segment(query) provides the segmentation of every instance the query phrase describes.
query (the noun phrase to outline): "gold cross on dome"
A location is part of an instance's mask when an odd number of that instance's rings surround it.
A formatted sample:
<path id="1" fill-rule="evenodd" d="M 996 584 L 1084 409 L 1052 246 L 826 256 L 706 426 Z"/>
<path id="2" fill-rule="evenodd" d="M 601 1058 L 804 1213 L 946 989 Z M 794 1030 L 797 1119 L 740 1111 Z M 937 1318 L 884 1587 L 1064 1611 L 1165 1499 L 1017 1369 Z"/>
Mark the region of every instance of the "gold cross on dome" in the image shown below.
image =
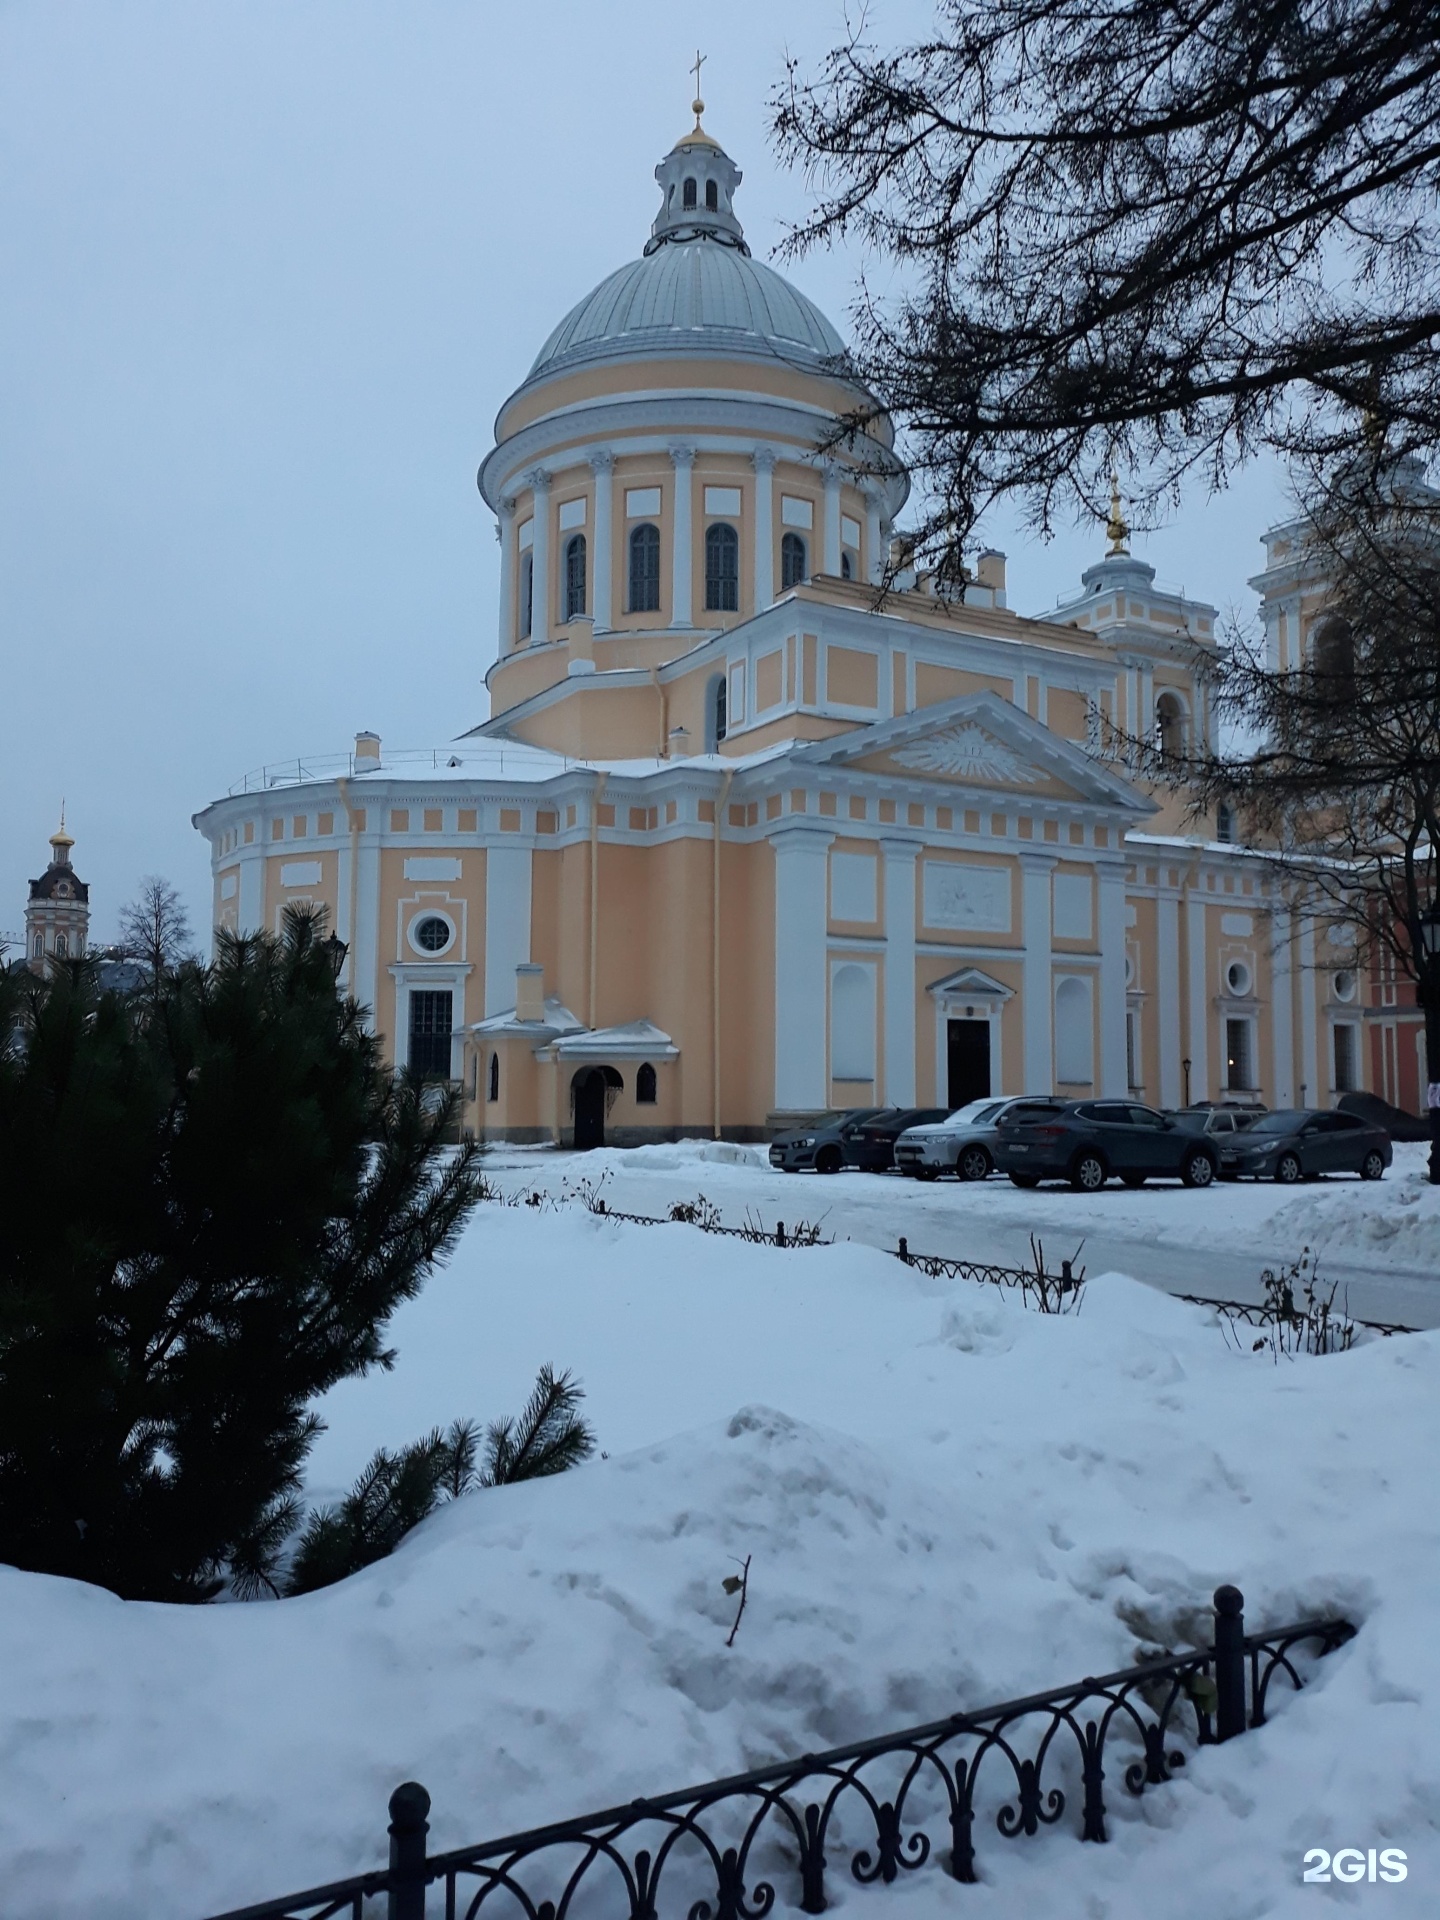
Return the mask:
<path id="1" fill-rule="evenodd" d="M 691 106 L 696 116 L 697 127 L 704 108 L 704 102 L 700 95 L 701 69 L 708 58 L 697 49 L 695 60 L 690 70 L 694 76 L 695 88 L 695 96 Z"/>

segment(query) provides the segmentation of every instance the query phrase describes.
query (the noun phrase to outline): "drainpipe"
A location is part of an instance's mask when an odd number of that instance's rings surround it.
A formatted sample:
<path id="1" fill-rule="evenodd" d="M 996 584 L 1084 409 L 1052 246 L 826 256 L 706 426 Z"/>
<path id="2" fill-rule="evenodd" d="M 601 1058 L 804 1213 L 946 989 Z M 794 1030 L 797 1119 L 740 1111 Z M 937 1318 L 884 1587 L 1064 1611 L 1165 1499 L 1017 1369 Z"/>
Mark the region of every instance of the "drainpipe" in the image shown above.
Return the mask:
<path id="1" fill-rule="evenodd" d="M 669 756 L 669 741 L 667 724 L 668 714 L 668 698 L 659 678 L 658 667 L 652 665 L 649 669 L 649 678 L 659 700 L 659 744 L 658 757 L 663 760 Z"/>
<path id="2" fill-rule="evenodd" d="M 721 1136 L 721 1091 L 720 1068 L 721 1018 L 720 981 L 720 885 L 721 823 L 733 779 L 733 770 L 724 774 L 714 810 L 712 846 L 712 1064 L 713 1106 L 712 1121 L 713 1137 L 718 1140 Z"/>
<path id="3" fill-rule="evenodd" d="M 590 886 L 588 1024 L 593 1032 L 596 1025 L 597 1002 L 598 942 L 598 890 L 599 812 L 601 800 L 609 775 L 602 771 L 597 774 L 593 796 L 590 829 Z"/>

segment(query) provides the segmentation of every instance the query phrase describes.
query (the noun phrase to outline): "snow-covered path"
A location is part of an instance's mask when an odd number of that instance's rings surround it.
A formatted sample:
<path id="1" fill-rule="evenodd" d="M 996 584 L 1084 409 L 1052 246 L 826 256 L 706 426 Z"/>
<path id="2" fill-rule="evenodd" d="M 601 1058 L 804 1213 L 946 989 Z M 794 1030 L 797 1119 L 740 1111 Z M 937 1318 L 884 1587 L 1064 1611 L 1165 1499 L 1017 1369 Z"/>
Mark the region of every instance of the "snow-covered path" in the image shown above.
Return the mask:
<path id="1" fill-rule="evenodd" d="M 1052 1268 L 1084 1242 L 1081 1258 L 1089 1273 L 1118 1269 L 1165 1291 L 1249 1300 L 1261 1298 L 1260 1270 L 1295 1257 L 1305 1245 L 1319 1253 L 1321 1276 L 1358 1317 L 1428 1328 L 1440 1325 L 1440 1189 L 1425 1184 L 1426 1147 L 1401 1144 L 1385 1180 L 1373 1185 L 1338 1176 L 1293 1189 L 1244 1181 L 1192 1193 L 1170 1182 L 1129 1191 L 1115 1183 L 1093 1196 L 1054 1185 L 1025 1193 L 998 1176 L 979 1186 L 947 1180 L 926 1185 L 891 1174 L 788 1175 L 769 1168 L 761 1149 L 685 1142 L 677 1146 L 577 1154 L 497 1148 L 486 1161 L 498 1185 L 511 1192 L 533 1185 L 553 1193 L 580 1180 L 602 1181 L 609 1204 L 642 1213 L 666 1212 L 671 1199 L 703 1192 L 733 1225 L 752 1214 L 772 1229 L 777 1219 L 822 1221 L 825 1233 L 892 1249 L 903 1234 L 916 1250 L 1012 1265 L 1028 1261 L 1030 1234 L 1042 1242 Z"/>

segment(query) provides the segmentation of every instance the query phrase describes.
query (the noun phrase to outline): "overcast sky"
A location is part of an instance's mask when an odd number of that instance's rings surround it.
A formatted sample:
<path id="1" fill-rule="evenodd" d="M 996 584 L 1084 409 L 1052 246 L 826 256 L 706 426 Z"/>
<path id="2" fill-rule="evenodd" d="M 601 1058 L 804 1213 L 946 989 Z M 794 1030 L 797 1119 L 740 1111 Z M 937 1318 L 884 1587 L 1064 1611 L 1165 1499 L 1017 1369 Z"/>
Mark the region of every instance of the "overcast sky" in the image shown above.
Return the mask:
<path id="1" fill-rule="evenodd" d="M 841 0 L 731 0 L 719 11 L 660 0 L 552 0 L 543 8 L 467 0 L 0 0 L 0 932 L 21 928 L 27 879 L 42 870 L 63 794 L 99 941 L 112 936 L 119 906 L 152 871 L 174 880 L 203 928 L 210 899 L 206 850 L 189 816 L 260 764 L 345 748 L 361 727 L 405 748 L 443 742 L 486 715 L 483 674 L 494 652 L 497 549 L 474 479 L 497 411 L 556 322 L 596 281 L 641 250 L 656 203 L 652 167 L 686 127 L 696 29 L 705 48 L 706 123 L 745 172 L 737 203 L 755 254 L 766 258 L 805 190 L 768 151 L 765 103 L 789 52 L 813 60 L 845 30 Z M 1284 510 L 1275 476 L 1253 473 L 1219 500 L 1196 499 L 1138 548 L 1167 580 L 1222 606 L 1248 607 L 1261 527 Z M 1095 527 L 1037 545 L 999 522 L 984 531 L 1010 554 L 1011 603 L 1029 612 L 1054 604 L 1103 545 Z M 790 273 L 843 326 L 856 263 L 830 255 Z M 892 40 L 922 30 L 930 12 L 919 0 L 874 0 L 872 30 Z"/>

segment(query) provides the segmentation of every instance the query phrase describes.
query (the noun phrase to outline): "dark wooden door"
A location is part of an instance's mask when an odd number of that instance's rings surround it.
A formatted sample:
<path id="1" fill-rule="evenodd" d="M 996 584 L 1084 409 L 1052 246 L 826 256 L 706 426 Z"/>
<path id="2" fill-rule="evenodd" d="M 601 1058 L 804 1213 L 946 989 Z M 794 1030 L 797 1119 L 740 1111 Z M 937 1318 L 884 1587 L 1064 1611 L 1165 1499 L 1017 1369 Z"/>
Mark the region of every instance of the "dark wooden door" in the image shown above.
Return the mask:
<path id="1" fill-rule="evenodd" d="M 582 1151 L 603 1147 L 606 1103 L 606 1083 L 604 1074 L 596 1067 L 577 1074 L 573 1086 L 574 1112 L 574 1148 Z"/>
<path id="2" fill-rule="evenodd" d="M 991 1087 L 989 1021 L 980 1019 L 950 1019 L 947 1023 L 947 1103 L 951 1110 L 990 1095 Z"/>

